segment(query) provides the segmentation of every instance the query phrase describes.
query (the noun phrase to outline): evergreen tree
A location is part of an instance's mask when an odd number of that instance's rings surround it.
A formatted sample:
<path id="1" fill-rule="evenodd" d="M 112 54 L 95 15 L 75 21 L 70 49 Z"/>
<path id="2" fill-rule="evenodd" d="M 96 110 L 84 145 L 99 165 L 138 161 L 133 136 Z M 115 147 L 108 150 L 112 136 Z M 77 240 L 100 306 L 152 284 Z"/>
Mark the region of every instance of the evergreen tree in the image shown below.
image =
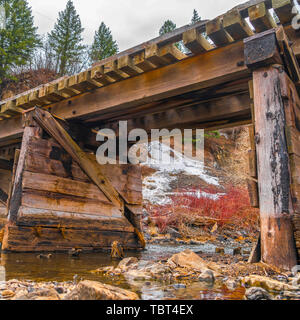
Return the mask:
<path id="1" fill-rule="evenodd" d="M 202 20 L 201 19 L 201 18 L 198 13 L 196 9 L 194 9 L 193 14 L 192 21 L 191 19 L 191 24 L 194 24 Z"/>
<path id="2" fill-rule="evenodd" d="M 82 27 L 80 18 L 76 11 L 72 1 L 69 0 L 64 11 L 59 12 L 59 16 L 53 30 L 48 34 L 48 38 L 49 44 L 53 51 L 54 56 L 56 63 L 56 70 L 60 75 L 64 75 L 69 74 L 76 72 L 81 68 L 84 52 L 86 47 L 82 43 L 82 34 L 84 30 Z"/>
<path id="3" fill-rule="evenodd" d="M 0 0 L 0 6 L 4 7 L 5 11 L 5 28 L 0 30 L 0 84 L 6 79 L 13 79 L 12 74 L 16 68 L 27 64 L 33 52 L 40 42 L 39 38 L 37 34 L 37 29 L 34 25 L 31 9 L 26 0 Z"/>
<path id="4" fill-rule="evenodd" d="M 176 25 L 173 21 L 169 20 L 167 20 L 167 22 L 166 20 L 161 28 L 160 27 L 159 34 L 160 36 L 168 33 L 176 29 Z"/>
<path id="5" fill-rule="evenodd" d="M 113 38 L 110 29 L 102 22 L 98 30 L 98 31 L 95 32 L 94 41 L 89 54 L 91 62 L 92 61 L 93 62 L 97 61 L 102 60 L 118 53 L 118 47 L 117 43 Z"/>
<path id="6" fill-rule="evenodd" d="M 173 21 L 169 20 L 166 20 L 163 25 L 160 29 L 159 31 L 159 35 L 161 36 L 165 34 L 169 33 L 175 30 L 176 29 L 176 25 Z M 182 43 L 183 42 L 179 42 L 175 44 L 176 47 L 183 52 L 185 51 L 184 47 Z"/>

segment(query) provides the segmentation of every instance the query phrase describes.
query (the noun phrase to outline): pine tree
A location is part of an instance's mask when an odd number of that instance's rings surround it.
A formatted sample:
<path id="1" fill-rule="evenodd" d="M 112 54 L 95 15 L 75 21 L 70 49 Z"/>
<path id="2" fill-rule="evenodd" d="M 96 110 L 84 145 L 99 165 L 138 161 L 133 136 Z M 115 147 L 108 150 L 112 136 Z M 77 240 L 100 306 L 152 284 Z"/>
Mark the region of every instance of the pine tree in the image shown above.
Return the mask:
<path id="1" fill-rule="evenodd" d="M 24 66 L 28 63 L 33 52 L 40 43 L 39 37 L 37 34 L 37 28 L 35 27 L 31 10 L 26 0 L 0 0 L 0 6 L 3 6 L 5 10 L 5 28 L 0 30 L 0 84 L 6 79 L 14 79 L 12 74 L 17 67 Z"/>
<path id="2" fill-rule="evenodd" d="M 169 20 L 166 20 L 163 25 L 160 29 L 159 31 L 159 35 L 161 36 L 165 34 L 169 33 L 175 30 L 177 26 L 176 25 L 173 21 Z M 183 52 L 185 51 L 184 47 L 182 43 L 183 42 L 179 42 L 175 44 L 176 47 Z"/>
<path id="3" fill-rule="evenodd" d="M 196 9 L 194 9 L 193 14 L 192 21 L 191 19 L 191 24 L 194 24 L 202 20 L 201 19 L 201 18 L 198 13 Z"/>
<path id="4" fill-rule="evenodd" d="M 160 36 L 168 33 L 176 29 L 176 25 L 173 21 L 169 20 L 167 20 L 167 22 L 166 20 L 161 28 L 160 27 L 159 34 Z"/>
<path id="5" fill-rule="evenodd" d="M 84 30 L 82 27 L 80 18 L 76 11 L 72 1 L 69 0 L 64 11 L 59 12 L 59 16 L 53 30 L 48 34 L 48 38 L 49 44 L 52 49 L 54 53 L 54 57 L 56 62 L 56 71 L 61 75 L 71 74 L 78 71 L 82 66 L 84 52 L 86 47 L 82 43 L 82 34 Z"/>
<path id="6" fill-rule="evenodd" d="M 94 41 L 89 54 L 91 62 L 92 61 L 93 62 L 97 61 L 102 60 L 116 54 L 118 51 L 118 47 L 117 43 L 113 38 L 110 29 L 102 22 L 98 30 L 98 31 L 95 32 Z"/>

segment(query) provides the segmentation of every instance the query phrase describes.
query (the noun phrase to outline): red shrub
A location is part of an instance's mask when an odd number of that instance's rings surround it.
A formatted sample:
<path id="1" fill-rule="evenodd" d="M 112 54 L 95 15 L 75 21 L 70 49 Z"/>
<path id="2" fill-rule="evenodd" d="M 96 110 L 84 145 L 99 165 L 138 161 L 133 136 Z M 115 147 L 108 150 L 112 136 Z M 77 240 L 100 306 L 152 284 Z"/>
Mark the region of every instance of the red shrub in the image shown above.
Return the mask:
<path id="1" fill-rule="evenodd" d="M 164 232 L 168 226 L 178 227 L 182 224 L 200 226 L 210 226 L 217 221 L 219 226 L 223 226 L 229 224 L 235 225 L 240 228 L 255 230 L 257 221 L 257 210 L 251 208 L 249 198 L 248 191 L 245 189 L 230 187 L 223 193 L 218 195 L 215 190 L 185 189 L 180 189 L 171 197 L 172 203 L 164 206 L 154 206 L 148 205 L 146 209 L 149 211 L 151 217 L 155 222 L 161 232 Z M 204 192 L 211 195 L 215 195 L 215 198 L 204 196 Z"/>

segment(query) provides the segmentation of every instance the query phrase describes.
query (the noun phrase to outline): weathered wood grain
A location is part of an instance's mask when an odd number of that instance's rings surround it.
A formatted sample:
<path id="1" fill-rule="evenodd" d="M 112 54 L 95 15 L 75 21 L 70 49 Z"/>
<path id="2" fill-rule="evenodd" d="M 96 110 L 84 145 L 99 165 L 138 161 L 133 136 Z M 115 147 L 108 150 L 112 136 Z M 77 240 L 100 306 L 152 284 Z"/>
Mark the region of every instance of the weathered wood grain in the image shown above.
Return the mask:
<path id="1" fill-rule="evenodd" d="M 297 264 L 296 251 L 294 240 L 292 221 L 292 217 L 293 209 L 291 199 L 289 161 L 287 146 L 284 131 L 285 126 L 284 103 L 281 95 L 280 82 L 280 73 L 278 69 L 273 67 L 266 67 L 253 71 L 254 96 L 255 118 L 256 140 L 256 146 L 258 161 L 258 173 L 259 195 L 261 223 L 261 234 L 262 260 L 267 263 L 283 269 L 291 269 Z"/>
<path id="2" fill-rule="evenodd" d="M 113 241 L 118 241 L 125 250 L 139 249 L 140 247 L 134 233 L 129 232 L 105 231 L 66 229 L 62 232 L 61 229 L 51 228 L 40 228 L 40 232 L 38 234 L 35 228 L 7 225 L 3 241 L 2 247 L 5 252 L 13 251 L 14 252 L 46 252 L 50 251 L 63 252 L 71 249 L 75 247 L 80 248 L 84 251 L 109 250 Z"/>

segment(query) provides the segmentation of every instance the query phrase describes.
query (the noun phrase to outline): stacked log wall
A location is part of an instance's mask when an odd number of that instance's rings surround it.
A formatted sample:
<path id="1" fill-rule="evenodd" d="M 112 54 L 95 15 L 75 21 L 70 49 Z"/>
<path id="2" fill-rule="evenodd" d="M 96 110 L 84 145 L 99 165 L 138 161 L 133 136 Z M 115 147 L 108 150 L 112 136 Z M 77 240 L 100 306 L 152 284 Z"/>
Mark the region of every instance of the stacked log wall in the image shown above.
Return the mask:
<path id="1" fill-rule="evenodd" d="M 2 248 L 7 251 L 64 251 L 76 247 L 86 250 L 110 249 L 112 241 L 119 241 L 125 249 L 136 249 L 140 247 L 138 240 L 134 232 L 134 228 L 126 218 L 121 210 L 113 205 L 100 190 L 81 169 L 56 142 L 31 135 L 28 140 L 22 174 L 21 199 L 17 214 L 16 221 L 12 221 L 7 225 Z M 103 166 L 103 171 L 113 185 L 128 202 L 138 209 L 137 214 L 141 213 L 142 195 L 141 170 L 139 166 L 123 165 Z M 89 157 L 95 157 L 92 153 Z"/>

